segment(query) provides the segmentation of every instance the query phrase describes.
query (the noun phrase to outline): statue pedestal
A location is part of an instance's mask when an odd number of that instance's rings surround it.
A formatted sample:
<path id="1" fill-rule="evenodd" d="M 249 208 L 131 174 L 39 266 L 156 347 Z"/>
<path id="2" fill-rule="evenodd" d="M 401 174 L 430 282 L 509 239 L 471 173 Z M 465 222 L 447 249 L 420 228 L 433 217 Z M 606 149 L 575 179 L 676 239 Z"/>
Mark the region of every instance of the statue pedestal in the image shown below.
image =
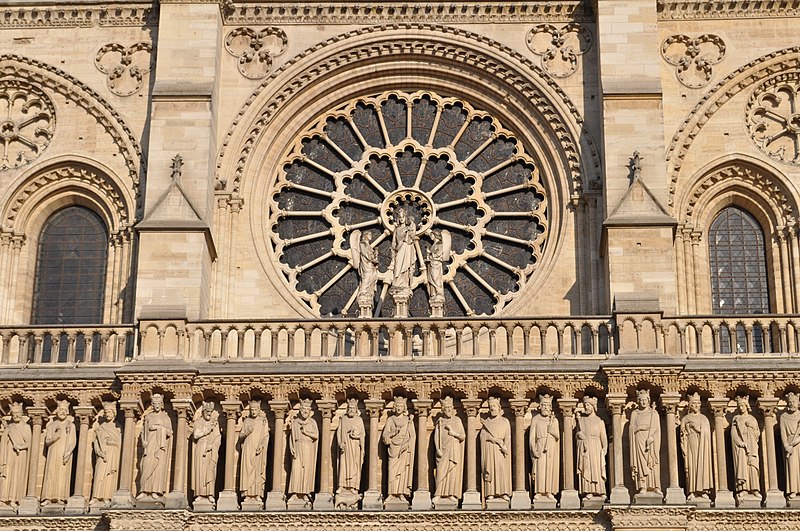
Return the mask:
<path id="1" fill-rule="evenodd" d="M 358 510 L 358 503 L 361 499 L 361 495 L 356 492 L 350 491 L 342 488 L 335 496 L 334 504 L 336 509 L 351 510 Z M 382 501 L 379 501 L 379 509 L 382 508 Z"/>
<path id="2" fill-rule="evenodd" d="M 430 305 L 431 317 L 436 318 L 440 318 L 444 316 L 443 310 L 444 308 L 444 297 L 435 297 L 430 300 Z"/>
<path id="3" fill-rule="evenodd" d="M 306 497 L 302 497 L 297 495 L 293 495 L 286 501 L 286 506 L 287 510 L 292 511 L 306 511 L 312 509 L 312 502 L 310 496 Z"/>
<path id="4" fill-rule="evenodd" d="M 651 492 L 638 493 L 634 495 L 634 504 L 639 505 L 662 505 L 664 497 L 662 493 L 658 492 L 650 491 Z"/>
<path id="5" fill-rule="evenodd" d="M 164 503 L 166 509 L 184 509 L 188 507 L 188 501 L 186 496 L 183 492 L 177 491 L 171 491 L 165 498 L 165 505 Z"/>
<path id="6" fill-rule="evenodd" d="M 509 500 L 502 498 L 494 498 L 486 500 L 486 510 L 509 510 Z"/>
<path id="7" fill-rule="evenodd" d="M 325 511 L 334 509 L 334 497 L 332 493 L 326 493 L 318 493 L 314 498 L 313 506 L 313 510 Z"/>
<path id="8" fill-rule="evenodd" d="M 791 509 L 800 509 L 800 498 L 794 498 L 788 500 L 788 507 Z"/>
<path id="9" fill-rule="evenodd" d="M 408 311 L 408 306 L 412 293 L 411 288 L 391 288 L 389 292 L 393 299 L 395 306 L 394 317 L 399 318 L 406 318 L 409 316 Z"/>
<path id="10" fill-rule="evenodd" d="M 215 509 L 215 505 L 210 501 L 206 498 L 199 498 L 193 501 L 192 510 L 196 512 L 213 512 Z"/>
<path id="11" fill-rule="evenodd" d="M 18 510 L 18 514 L 28 516 L 33 515 L 37 515 L 39 512 L 39 502 L 38 498 L 31 496 L 27 496 L 21 500 Z"/>
<path id="12" fill-rule="evenodd" d="M 778 490 L 768 490 L 766 494 L 765 502 L 763 507 L 770 508 L 785 508 L 787 504 L 784 496 L 782 491 Z"/>
<path id="13" fill-rule="evenodd" d="M 450 498 L 444 498 L 434 497 L 433 502 L 434 510 L 449 511 L 456 510 L 458 507 L 458 501 Z"/>
<path id="14" fill-rule="evenodd" d="M 121 489 L 115 492 L 112 498 L 111 503 L 111 507 L 114 509 L 132 509 L 134 506 L 134 500 L 132 495 L 130 491 Z"/>
<path id="15" fill-rule="evenodd" d="M 147 510 L 154 509 L 165 509 L 165 496 L 160 496 L 155 499 L 148 495 L 141 498 L 137 498 L 134 506 L 138 509 L 143 509 Z"/>
<path id="16" fill-rule="evenodd" d="M 714 502 L 714 508 L 734 508 L 736 505 L 732 492 L 728 490 L 718 490 Z"/>
<path id="17" fill-rule="evenodd" d="M 373 305 L 371 300 L 367 302 L 358 301 L 359 311 L 359 318 L 369 318 L 373 317 Z"/>
<path id="18" fill-rule="evenodd" d="M 708 498 L 696 497 L 685 501 L 686 505 L 693 505 L 699 509 L 707 509 L 711 507 L 711 500 Z"/>
<path id="19" fill-rule="evenodd" d="M 217 510 L 222 511 L 230 512 L 239 510 L 238 497 L 237 493 L 233 491 L 227 491 L 223 490 L 219 495 L 217 503 Z"/>
<path id="20" fill-rule="evenodd" d="M 755 495 L 748 493 L 742 493 L 737 496 L 738 500 L 737 507 L 745 509 L 754 509 L 761 508 L 762 503 L 762 499 L 760 495 Z"/>
<path id="21" fill-rule="evenodd" d="M 606 500 L 605 496 L 599 495 L 594 495 L 592 496 L 586 496 L 582 499 L 581 504 L 581 509 L 593 510 L 602 509 L 604 505 Z"/>
<path id="22" fill-rule="evenodd" d="M 267 493 L 266 506 L 266 510 L 286 510 L 287 506 L 284 497 L 284 493 L 280 491 L 271 491 Z"/>
<path id="23" fill-rule="evenodd" d="M 610 503 L 613 505 L 630 505 L 630 494 L 627 488 L 623 486 L 617 486 L 612 488 L 611 492 Z"/>
<path id="24" fill-rule="evenodd" d="M 363 496 L 362 505 L 363 510 L 371 511 L 382 510 L 383 508 L 383 500 L 379 491 L 366 491 Z"/>
<path id="25" fill-rule="evenodd" d="M 431 498 L 430 491 L 426 490 L 416 490 L 413 495 L 411 508 L 416 511 L 421 510 L 432 510 L 432 502 Z"/>
<path id="26" fill-rule="evenodd" d="M 476 491 L 466 491 L 464 495 L 461 506 L 461 510 L 482 510 L 483 508 L 480 493 Z"/>
<path id="27" fill-rule="evenodd" d="M 686 503 L 686 497 L 682 488 L 671 487 L 667 488 L 665 502 L 668 505 L 682 505 Z"/>
<path id="28" fill-rule="evenodd" d="M 70 515 L 80 515 L 86 513 L 86 501 L 83 496 L 77 495 L 79 496 L 71 496 L 68 500 L 65 509 L 65 514 Z"/>
<path id="29" fill-rule="evenodd" d="M 247 498 L 242 501 L 241 506 L 241 511 L 246 512 L 250 512 L 261 511 L 265 508 L 263 502 L 255 498 Z"/>
<path id="30" fill-rule="evenodd" d="M 387 511 L 409 511 L 409 503 L 405 497 L 389 496 L 384 502 L 383 508 Z"/>
<path id="31" fill-rule="evenodd" d="M 40 515 L 63 515 L 65 510 L 65 503 L 51 503 L 40 506 Z"/>
<path id="32" fill-rule="evenodd" d="M 6 503 L 0 503 L 0 516 L 12 516 L 17 514 L 15 508 L 10 505 Z"/>
<path id="33" fill-rule="evenodd" d="M 531 506 L 531 500 L 529 495 L 527 491 L 513 491 L 510 504 L 512 510 L 530 510 Z M 553 508 L 555 508 L 555 499 L 554 501 Z"/>
<path id="34" fill-rule="evenodd" d="M 535 495 L 533 502 L 533 510 L 552 510 L 556 509 L 557 505 L 557 500 L 553 497 L 541 496 L 537 498 Z M 512 509 L 514 509 L 513 502 L 513 497 L 512 500 Z"/>
<path id="35" fill-rule="evenodd" d="M 580 509 L 581 503 L 579 496 L 578 491 L 573 489 L 566 489 L 561 492 L 560 505 L 560 509 Z"/>

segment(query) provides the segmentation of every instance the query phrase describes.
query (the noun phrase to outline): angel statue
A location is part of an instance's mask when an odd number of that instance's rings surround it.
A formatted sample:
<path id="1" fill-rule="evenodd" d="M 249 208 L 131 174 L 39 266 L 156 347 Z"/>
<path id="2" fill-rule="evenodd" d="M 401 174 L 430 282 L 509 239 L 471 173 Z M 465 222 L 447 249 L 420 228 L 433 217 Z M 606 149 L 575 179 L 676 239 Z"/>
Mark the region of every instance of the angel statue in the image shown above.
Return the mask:
<path id="1" fill-rule="evenodd" d="M 377 285 L 378 267 L 378 257 L 376 249 L 372 247 L 371 243 L 373 238 L 372 233 L 355 230 L 350 235 L 350 248 L 354 267 L 358 270 L 359 282 L 358 293 L 357 298 L 362 317 L 371 317 L 373 303 Z"/>
<path id="2" fill-rule="evenodd" d="M 426 259 L 428 264 L 427 271 L 427 286 L 431 307 L 432 314 L 437 314 L 436 309 L 438 306 L 440 315 L 433 316 L 441 316 L 441 309 L 444 302 L 444 264 L 449 261 L 451 253 L 451 234 L 446 230 L 432 232 L 433 243 L 428 249 Z"/>

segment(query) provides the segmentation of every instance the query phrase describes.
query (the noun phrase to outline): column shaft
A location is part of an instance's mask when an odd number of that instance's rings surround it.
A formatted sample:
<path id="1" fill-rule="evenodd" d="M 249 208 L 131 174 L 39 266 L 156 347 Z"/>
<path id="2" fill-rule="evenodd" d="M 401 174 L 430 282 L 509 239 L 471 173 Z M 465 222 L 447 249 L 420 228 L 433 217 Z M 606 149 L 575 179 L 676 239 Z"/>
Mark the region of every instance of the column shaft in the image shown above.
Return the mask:
<path id="1" fill-rule="evenodd" d="M 574 436 L 575 424 L 574 412 L 577 404 L 577 400 L 573 398 L 563 398 L 557 400 L 563 416 L 562 453 L 563 457 L 562 462 L 562 488 L 560 506 L 563 509 L 576 509 L 580 508 L 580 501 L 578 493 L 575 486 Z"/>
<path id="2" fill-rule="evenodd" d="M 378 423 L 384 404 L 383 400 L 374 400 L 364 401 L 369 415 L 368 469 L 368 488 L 363 497 L 362 508 L 366 510 L 379 510 L 383 509 L 383 503 L 380 486 L 378 480 L 378 472 L 380 465 L 378 458 L 378 450 L 379 440 Z"/>
<path id="3" fill-rule="evenodd" d="M 611 495 L 611 504 L 622 504 L 626 505 L 630 503 L 630 494 L 628 490 L 624 485 L 623 466 L 622 423 L 622 415 L 626 397 L 609 397 L 608 401 L 608 405 L 612 413 L 613 461 L 613 485 Z"/>
<path id="4" fill-rule="evenodd" d="M 466 443 L 466 455 L 465 459 L 466 479 L 466 490 L 463 497 L 461 509 L 478 510 L 483 508 L 482 500 L 477 489 L 477 441 L 476 437 L 478 425 L 478 415 L 482 400 L 478 399 L 463 399 L 462 404 L 467 414 Z"/>
<path id="5" fill-rule="evenodd" d="M 415 409 L 418 423 L 417 430 L 417 488 L 414 493 L 412 500 L 412 510 L 430 510 L 432 506 L 429 484 L 428 447 L 428 441 L 427 420 L 432 401 L 428 399 L 415 399 L 413 402 Z"/>
<path id="6" fill-rule="evenodd" d="M 725 417 L 726 411 L 729 401 L 727 398 L 713 398 L 709 400 L 714 414 L 714 430 L 716 442 L 717 482 L 717 489 L 715 502 L 714 504 L 716 508 L 729 508 L 735 506 L 733 494 L 728 488 L 727 477 L 727 469 L 725 449 Z"/>
<path id="7" fill-rule="evenodd" d="M 666 495 L 666 504 L 683 504 L 687 501 L 683 490 L 679 484 L 678 452 L 676 432 L 677 428 L 676 416 L 678 404 L 680 400 L 680 396 L 665 395 L 662 399 L 662 403 L 666 412 L 667 443 L 667 447 L 669 466 L 669 483 Z"/>
<path id="8" fill-rule="evenodd" d="M 513 399 L 509 401 L 515 416 L 513 439 L 513 454 L 514 460 L 513 467 L 514 471 L 513 482 L 513 492 L 511 502 L 511 509 L 530 509 L 531 505 L 531 500 L 528 492 L 525 487 L 525 473 L 526 467 L 524 418 L 529 405 L 529 401 L 525 399 Z"/>
<path id="9" fill-rule="evenodd" d="M 235 511 L 239 509 L 238 496 L 236 490 L 235 478 L 236 464 L 235 454 L 236 438 L 236 422 L 237 416 L 241 408 L 241 403 L 237 400 L 226 400 L 221 403 L 226 417 L 226 423 L 225 438 L 226 444 L 225 451 L 224 490 L 219 495 L 217 505 L 217 509 L 221 511 Z"/>
<path id="10" fill-rule="evenodd" d="M 320 437 L 320 452 L 319 493 L 315 496 L 313 507 L 316 510 L 332 510 L 334 507 L 334 502 L 333 491 L 331 483 L 332 471 L 332 462 L 331 457 L 332 443 L 331 422 L 333 414 L 337 406 L 336 400 L 318 400 L 317 406 L 321 413 L 322 419 L 322 423 Z"/>
<path id="11" fill-rule="evenodd" d="M 86 466 L 86 455 L 88 440 L 89 423 L 90 417 L 94 410 L 91 406 L 75 407 L 75 412 L 79 422 L 79 429 L 77 445 L 77 455 L 73 490 L 72 495 L 68 502 L 64 513 L 71 515 L 82 514 L 86 511 L 86 501 L 83 495 L 83 487 L 85 478 Z"/>
<path id="12" fill-rule="evenodd" d="M 26 497 L 22 500 L 18 509 L 18 514 L 23 515 L 36 515 L 39 511 L 39 499 L 37 491 L 37 484 L 41 443 L 42 423 L 47 412 L 44 407 L 30 407 L 27 412 L 32 421 L 32 430 L 28 471 Z"/>
<path id="13" fill-rule="evenodd" d="M 786 507 L 786 500 L 783 491 L 780 490 L 778 484 L 778 476 L 775 441 L 775 429 L 777 424 L 776 411 L 778 401 L 777 398 L 760 398 L 758 403 L 764 414 L 766 446 L 767 490 L 765 504 L 766 508 L 781 508 Z"/>
<path id="14" fill-rule="evenodd" d="M 286 441 L 286 437 L 284 425 L 284 419 L 290 405 L 288 401 L 284 400 L 274 400 L 270 402 L 270 406 L 275 415 L 275 428 L 273 432 L 274 441 L 273 452 L 273 468 L 272 487 L 267 496 L 266 509 L 286 509 L 284 497 L 284 454 Z"/>

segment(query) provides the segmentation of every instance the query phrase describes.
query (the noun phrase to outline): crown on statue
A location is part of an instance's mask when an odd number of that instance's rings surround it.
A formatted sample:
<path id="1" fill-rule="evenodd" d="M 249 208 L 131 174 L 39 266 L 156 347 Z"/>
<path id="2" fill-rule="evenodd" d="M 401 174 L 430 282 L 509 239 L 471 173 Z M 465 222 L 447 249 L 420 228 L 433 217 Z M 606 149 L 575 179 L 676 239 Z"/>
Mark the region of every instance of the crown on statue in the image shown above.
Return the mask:
<path id="1" fill-rule="evenodd" d="M 57 409 L 63 409 L 67 411 L 68 411 L 70 406 L 70 402 L 67 400 L 59 400 L 57 403 Z"/>
<path id="2" fill-rule="evenodd" d="M 454 404 L 453 399 L 451 396 L 446 396 L 441 399 L 441 406 L 443 407 L 447 405 L 447 406 L 451 406 Z"/>
<path id="3" fill-rule="evenodd" d="M 598 403 L 598 398 L 590 395 L 584 395 L 583 400 L 584 404 L 588 403 L 593 405 L 596 410 Z"/>
<path id="4" fill-rule="evenodd" d="M 116 408 L 116 402 L 111 400 L 107 400 L 109 401 L 102 401 L 101 406 L 102 404 L 103 409 Z"/>
<path id="5" fill-rule="evenodd" d="M 699 403 L 701 402 L 701 398 L 699 394 L 699 393 L 696 392 L 688 396 L 688 402 L 691 403 Z"/>
<path id="6" fill-rule="evenodd" d="M 249 403 L 249 407 L 252 408 L 260 409 L 261 407 L 261 400 L 259 399 L 251 399 Z"/>
<path id="7" fill-rule="evenodd" d="M 164 398 L 163 394 L 157 393 L 153 393 L 151 397 L 151 403 L 154 402 L 158 401 L 163 404 Z"/>
<path id="8" fill-rule="evenodd" d="M 398 395 L 394 397 L 394 402 L 396 403 L 400 402 L 407 403 L 407 399 L 406 397 L 401 395 Z"/>
<path id="9" fill-rule="evenodd" d="M 205 411 L 214 411 L 214 403 L 209 401 L 204 401 L 202 404 L 202 409 Z"/>
<path id="10" fill-rule="evenodd" d="M 646 389 L 641 389 L 637 390 L 637 398 L 640 397 L 645 397 L 649 399 L 650 397 L 650 392 L 649 390 L 645 388 Z"/>
<path id="11" fill-rule="evenodd" d="M 350 406 L 358 407 L 358 399 L 354 397 L 352 397 L 347 399 L 347 405 Z"/>
<path id="12" fill-rule="evenodd" d="M 11 405 L 11 412 L 13 413 L 17 413 L 22 414 L 23 412 L 23 406 L 21 403 L 17 402 L 13 402 Z"/>
<path id="13" fill-rule="evenodd" d="M 749 408 L 749 396 L 745 395 L 739 395 L 735 397 L 736 404 L 739 405 L 746 404 Z"/>
<path id="14" fill-rule="evenodd" d="M 300 405 L 301 407 L 306 406 L 310 408 L 312 405 L 312 400 L 308 398 L 302 398 L 304 399 L 300 399 Z"/>
<path id="15" fill-rule="evenodd" d="M 539 400 L 540 406 L 543 404 L 547 404 L 551 406 L 552 406 L 553 400 L 553 396 L 552 396 L 548 394 L 543 394 L 545 395 L 539 395 Z"/>
<path id="16" fill-rule="evenodd" d="M 784 395 L 784 397 L 787 402 L 790 400 L 800 400 L 800 395 L 794 392 L 790 391 Z"/>
<path id="17" fill-rule="evenodd" d="M 490 405 L 495 404 L 500 405 L 501 403 L 501 401 L 499 397 L 494 396 L 490 396 L 488 399 L 488 404 Z"/>

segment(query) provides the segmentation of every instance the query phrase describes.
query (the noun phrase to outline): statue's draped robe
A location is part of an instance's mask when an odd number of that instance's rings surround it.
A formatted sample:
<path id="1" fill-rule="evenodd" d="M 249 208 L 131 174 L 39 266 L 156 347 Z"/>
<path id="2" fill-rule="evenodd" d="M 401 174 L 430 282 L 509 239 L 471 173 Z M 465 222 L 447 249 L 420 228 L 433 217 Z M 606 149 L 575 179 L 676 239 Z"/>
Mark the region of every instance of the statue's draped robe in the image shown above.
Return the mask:
<path id="1" fill-rule="evenodd" d="M 630 459 L 632 475 L 637 489 L 649 491 L 661 490 L 659 459 L 661 435 L 660 418 L 657 411 L 649 406 L 643 409 L 635 409 L 631 414 L 629 426 L 630 442 Z"/>
<path id="2" fill-rule="evenodd" d="M 241 447 L 240 490 L 242 495 L 246 497 L 262 497 L 265 489 L 266 479 L 266 469 L 268 450 L 268 445 L 270 433 L 267 418 L 263 414 L 255 418 L 249 417 L 243 418 L 242 429 L 240 436 L 242 440 Z M 262 450 L 257 453 L 258 448 Z"/>
<path id="3" fill-rule="evenodd" d="M 0 501 L 12 505 L 17 505 L 26 494 L 29 452 L 32 431 L 30 425 L 26 422 L 9 422 L 5 430 L 0 437 Z"/>
<path id="4" fill-rule="evenodd" d="M 316 421 L 311 417 L 304 420 L 298 416 L 292 422 L 289 442 L 292 459 L 288 493 L 306 495 L 313 493 L 315 486 L 315 478 L 319 432 Z"/>
<path id="5" fill-rule="evenodd" d="M 362 467 L 365 453 L 365 427 L 362 419 L 358 414 L 353 417 L 342 415 L 336 434 L 339 450 L 338 473 L 338 488 L 360 491 Z"/>
<path id="6" fill-rule="evenodd" d="M 193 433 L 194 445 L 192 459 L 192 488 L 195 496 L 214 496 L 221 439 L 221 434 L 218 422 L 214 419 L 207 420 L 201 416 L 195 420 Z"/>
<path id="7" fill-rule="evenodd" d="M 699 413 L 689 413 L 681 420 L 681 446 L 684 457 L 687 481 L 687 489 L 690 494 L 701 494 L 714 489 L 712 470 L 713 466 L 711 454 L 711 429 L 709 421 L 705 416 Z"/>
<path id="8" fill-rule="evenodd" d="M 800 494 L 800 410 L 791 413 L 786 412 L 781 415 L 780 422 L 780 426 L 782 442 L 785 454 L 786 490 L 787 495 L 796 495 Z"/>
<path id="9" fill-rule="evenodd" d="M 163 495 L 168 488 L 169 466 L 171 451 L 173 430 L 171 421 L 167 413 L 163 410 L 158 412 L 152 412 L 145 416 L 141 436 L 143 452 L 140 462 L 140 493 Z"/>
<path id="10" fill-rule="evenodd" d="M 377 264 L 377 251 L 366 241 L 361 241 L 359 244 L 360 257 L 359 268 L 359 275 L 360 281 L 358 299 L 372 300 L 376 290 L 377 277 L 378 273 Z"/>
<path id="11" fill-rule="evenodd" d="M 92 497 L 99 500 L 110 501 L 117 487 L 122 441 L 122 434 L 120 426 L 113 421 L 105 420 L 96 424 L 93 445 L 95 456 L 95 464 Z"/>
<path id="12" fill-rule="evenodd" d="M 545 416 L 538 414 L 532 419 L 530 428 L 529 441 L 532 459 L 532 473 L 534 480 L 533 490 L 535 494 L 555 495 L 559 492 L 560 451 L 559 446 L 560 435 L 558 419 L 553 415 Z"/>
<path id="13" fill-rule="evenodd" d="M 392 287 L 410 288 L 413 269 L 416 262 L 416 248 L 414 244 L 414 239 L 416 228 L 413 223 L 399 225 L 395 230 L 393 237 L 394 262 Z"/>
<path id="14" fill-rule="evenodd" d="M 606 430 L 604 421 L 595 415 L 578 417 L 578 428 L 583 437 L 577 438 L 577 464 L 576 468 L 579 479 L 579 486 L 581 494 L 606 495 L 606 455 L 608 446 Z"/>
<path id="15" fill-rule="evenodd" d="M 436 451 L 436 479 L 435 496 L 443 498 L 451 497 L 462 498 L 462 488 L 465 432 L 463 424 L 460 418 L 453 416 L 449 418 L 440 417 L 438 421 L 434 433 L 434 439 Z M 449 426 L 449 431 L 445 428 Z"/>
<path id="16" fill-rule="evenodd" d="M 428 278 L 428 284 L 429 298 L 444 297 L 443 278 L 444 249 L 441 242 L 435 242 L 430 248 L 428 257 L 429 263 L 427 272 Z"/>
<path id="17" fill-rule="evenodd" d="M 46 459 L 41 499 L 53 502 L 61 502 L 66 503 L 70 495 L 70 482 L 72 467 L 72 459 L 76 444 L 76 431 L 73 416 L 68 416 L 64 421 L 54 418 L 48 423 L 45 435 Z"/>
<path id="18" fill-rule="evenodd" d="M 412 418 L 408 415 L 393 415 L 388 418 L 382 434 L 383 442 L 387 445 L 388 459 L 388 471 L 387 494 L 397 496 L 410 496 L 412 487 L 414 456 L 416 437 L 416 433 Z"/>
<path id="19" fill-rule="evenodd" d="M 508 419 L 500 416 L 485 419 L 480 433 L 483 483 L 484 489 L 483 493 L 486 498 L 505 496 L 510 496 L 512 492 L 511 463 L 511 427 Z M 505 448 L 505 455 L 500 449 Z M 493 438 L 498 442 L 492 442 Z"/>
<path id="20" fill-rule="evenodd" d="M 736 491 L 760 491 L 758 444 L 760 432 L 756 418 L 747 412 L 733 417 L 731 424 L 731 432 L 733 455 L 734 472 L 736 480 Z"/>

